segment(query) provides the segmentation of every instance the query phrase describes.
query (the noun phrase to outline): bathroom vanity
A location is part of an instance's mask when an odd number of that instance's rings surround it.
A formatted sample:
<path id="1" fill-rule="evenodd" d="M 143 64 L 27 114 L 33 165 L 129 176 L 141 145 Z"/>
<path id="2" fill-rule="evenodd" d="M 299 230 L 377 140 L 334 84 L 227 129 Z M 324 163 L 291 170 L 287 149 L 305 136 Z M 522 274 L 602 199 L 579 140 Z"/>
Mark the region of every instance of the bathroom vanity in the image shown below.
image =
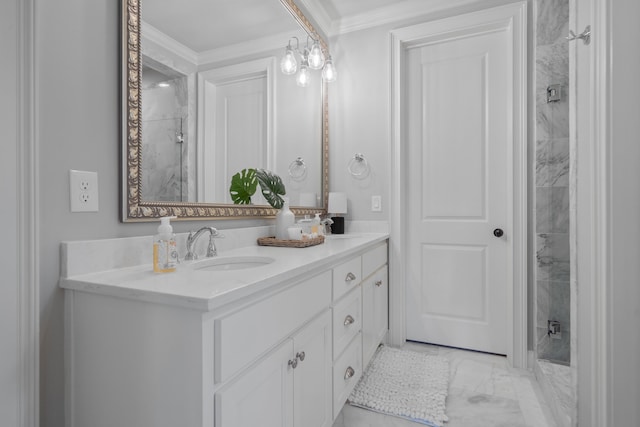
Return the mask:
<path id="1" fill-rule="evenodd" d="M 160 427 L 191 426 L 222 427 L 271 426 L 330 427 L 388 329 L 388 305 L 387 234 L 379 233 L 329 237 L 324 244 L 304 249 L 248 246 L 221 251 L 218 257 L 181 264 L 175 273 L 153 274 L 150 262 L 133 265 L 129 255 L 134 256 L 147 243 L 143 238 L 64 243 L 61 285 L 65 290 L 65 343 L 68 426 L 119 426 Z M 90 260 L 107 259 L 110 251 L 115 259 L 109 266 Z"/>

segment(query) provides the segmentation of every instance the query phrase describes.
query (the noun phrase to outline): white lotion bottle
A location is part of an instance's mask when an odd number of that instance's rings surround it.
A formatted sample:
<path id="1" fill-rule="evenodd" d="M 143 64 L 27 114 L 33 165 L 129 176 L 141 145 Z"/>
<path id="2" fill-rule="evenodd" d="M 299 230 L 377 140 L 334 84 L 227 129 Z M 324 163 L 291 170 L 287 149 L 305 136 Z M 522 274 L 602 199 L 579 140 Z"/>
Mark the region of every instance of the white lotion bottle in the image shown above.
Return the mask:
<path id="1" fill-rule="evenodd" d="M 289 240 L 288 228 L 295 225 L 295 217 L 294 213 L 290 210 L 289 206 L 289 202 L 288 198 L 284 198 L 284 202 L 282 207 L 276 215 L 276 239 L 283 240 Z"/>
<path id="2" fill-rule="evenodd" d="M 153 271 L 159 273 L 175 272 L 178 259 L 177 246 L 172 227 L 169 220 L 177 217 L 174 216 L 172 217 L 162 217 L 160 226 L 158 228 L 158 234 L 154 236 L 153 247 Z"/>

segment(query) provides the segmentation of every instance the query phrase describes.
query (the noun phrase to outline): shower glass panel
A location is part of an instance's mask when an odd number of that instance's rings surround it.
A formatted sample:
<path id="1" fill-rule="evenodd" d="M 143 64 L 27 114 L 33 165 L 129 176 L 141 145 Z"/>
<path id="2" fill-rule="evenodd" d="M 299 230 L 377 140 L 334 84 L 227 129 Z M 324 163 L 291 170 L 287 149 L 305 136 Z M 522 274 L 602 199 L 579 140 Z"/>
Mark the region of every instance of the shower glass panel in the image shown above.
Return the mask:
<path id="1" fill-rule="evenodd" d="M 166 76 L 157 71 L 147 68 L 143 75 L 142 96 L 147 106 L 153 106 L 142 110 L 142 150 L 145 154 L 142 158 L 140 175 L 143 200 L 172 202 L 189 200 L 188 175 L 190 171 L 189 150 L 193 138 L 189 129 L 189 97 L 187 76 L 178 77 Z"/>
<path id="2" fill-rule="evenodd" d="M 569 167 L 570 163 L 569 78 L 569 45 L 565 38 L 569 30 L 569 0 L 538 0 L 536 4 L 537 12 L 536 37 L 536 155 L 535 195 L 536 205 L 536 252 L 537 258 L 536 281 L 536 357 L 553 362 L 568 365 L 571 359 L 570 338 L 570 216 Z"/>

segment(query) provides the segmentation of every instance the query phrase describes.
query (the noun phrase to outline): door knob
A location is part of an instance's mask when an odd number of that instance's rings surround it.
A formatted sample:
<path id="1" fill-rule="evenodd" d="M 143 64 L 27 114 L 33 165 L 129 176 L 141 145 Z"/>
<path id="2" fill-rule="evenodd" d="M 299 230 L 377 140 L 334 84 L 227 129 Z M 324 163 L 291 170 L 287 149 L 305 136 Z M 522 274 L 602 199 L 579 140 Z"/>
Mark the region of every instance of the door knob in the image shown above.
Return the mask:
<path id="1" fill-rule="evenodd" d="M 499 238 L 503 236 L 504 233 L 502 229 L 498 228 L 496 228 L 495 230 L 494 228 L 493 234 L 494 236 Z"/>

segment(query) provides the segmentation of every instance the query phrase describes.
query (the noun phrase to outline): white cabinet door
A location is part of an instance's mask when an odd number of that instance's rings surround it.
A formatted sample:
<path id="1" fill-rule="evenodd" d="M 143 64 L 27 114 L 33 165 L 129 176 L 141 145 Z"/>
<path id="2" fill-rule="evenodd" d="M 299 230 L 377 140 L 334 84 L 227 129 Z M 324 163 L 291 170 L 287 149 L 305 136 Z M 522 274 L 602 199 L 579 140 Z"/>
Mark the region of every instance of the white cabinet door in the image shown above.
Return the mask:
<path id="1" fill-rule="evenodd" d="M 272 427 L 330 427 L 332 423 L 332 390 L 331 315 L 328 309 L 257 364 L 216 394 L 216 427 L 245 427 L 249 426 Z"/>
<path id="2" fill-rule="evenodd" d="M 313 321 L 302 330 L 294 336 L 294 355 L 298 361 L 297 367 L 294 371 L 294 427 L 330 427 L 333 421 L 332 414 L 332 380 L 331 315 L 329 310 Z"/>
<path id="3" fill-rule="evenodd" d="M 293 353 L 293 340 L 288 340 L 266 357 L 259 363 L 245 372 L 242 377 L 233 382 L 216 394 L 216 426 L 223 427 L 246 427 L 250 426 L 271 427 L 293 427 L 293 370 L 288 363 Z"/>
<path id="4" fill-rule="evenodd" d="M 383 339 L 388 329 L 388 268 L 384 266 L 362 284 L 363 302 L 363 323 L 362 327 L 363 337 L 363 367 L 367 366 L 377 347 Z"/>

